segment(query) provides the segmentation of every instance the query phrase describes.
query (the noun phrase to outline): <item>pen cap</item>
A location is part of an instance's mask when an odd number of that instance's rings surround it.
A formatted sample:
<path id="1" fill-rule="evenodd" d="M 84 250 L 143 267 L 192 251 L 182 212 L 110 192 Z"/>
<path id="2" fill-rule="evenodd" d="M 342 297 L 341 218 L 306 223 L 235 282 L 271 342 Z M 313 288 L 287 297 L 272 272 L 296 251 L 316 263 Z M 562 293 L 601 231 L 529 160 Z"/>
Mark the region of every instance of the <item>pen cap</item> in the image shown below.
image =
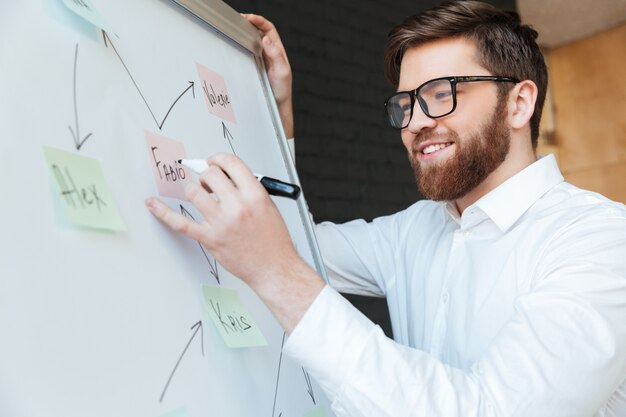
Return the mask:
<path id="1" fill-rule="evenodd" d="M 273 178 L 266 177 L 262 177 L 259 181 L 263 185 L 270 195 L 285 197 L 293 199 L 297 199 L 301 191 L 300 187 L 294 184 L 290 184 Z"/>

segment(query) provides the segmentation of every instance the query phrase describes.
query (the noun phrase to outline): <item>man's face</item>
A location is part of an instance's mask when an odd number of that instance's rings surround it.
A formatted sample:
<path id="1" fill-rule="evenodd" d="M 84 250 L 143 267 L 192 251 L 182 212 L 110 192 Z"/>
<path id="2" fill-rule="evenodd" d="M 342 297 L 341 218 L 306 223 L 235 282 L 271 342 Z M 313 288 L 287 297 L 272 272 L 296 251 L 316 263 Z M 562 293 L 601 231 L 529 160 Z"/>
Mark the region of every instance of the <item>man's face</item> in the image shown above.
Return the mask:
<path id="1" fill-rule="evenodd" d="M 491 81 L 490 82 L 458 83 L 457 88 L 457 108 L 452 114 L 436 119 L 427 118 L 416 102 L 410 126 L 403 129 L 401 135 L 412 165 L 420 191 L 425 197 L 435 200 L 453 200 L 463 197 L 484 181 L 505 159 L 509 151 L 510 131 L 508 124 L 506 96 L 498 99 L 497 85 Z M 410 90 L 433 78 L 454 75 L 461 76 L 492 75 L 477 63 L 474 44 L 462 39 L 448 39 L 428 43 L 411 49 L 405 53 L 401 66 L 399 90 Z"/>

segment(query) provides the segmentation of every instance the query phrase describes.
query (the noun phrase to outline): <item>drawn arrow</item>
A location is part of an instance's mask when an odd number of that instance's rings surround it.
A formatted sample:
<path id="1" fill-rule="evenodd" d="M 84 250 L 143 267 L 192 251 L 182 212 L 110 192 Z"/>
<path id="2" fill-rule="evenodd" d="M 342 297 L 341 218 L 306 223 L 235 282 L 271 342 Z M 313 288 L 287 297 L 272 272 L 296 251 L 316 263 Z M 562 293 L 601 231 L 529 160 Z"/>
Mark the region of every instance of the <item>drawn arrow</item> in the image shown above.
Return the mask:
<path id="1" fill-rule="evenodd" d="M 214 277 L 217 281 L 217 283 L 221 285 L 217 261 L 209 256 L 202 245 L 198 241 L 198 244 L 204 255 L 208 263 L 210 268 L 210 272 Z M 190 218 L 195 221 L 195 219 L 180 203 L 179 205 L 181 214 L 185 216 Z"/>
<path id="2" fill-rule="evenodd" d="M 286 333 L 283 333 L 283 336 L 281 344 L 281 349 L 279 359 L 278 369 L 277 373 L 275 391 L 273 403 L 272 417 L 276 416 L 275 415 L 276 403 L 277 399 L 278 391 L 280 377 L 280 373 L 282 362 L 283 352 L 284 342 L 285 344 Z M 282 416 L 282 411 L 279 416 L 279 417 Z"/>
<path id="3" fill-rule="evenodd" d="M 302 366 L 302 370 L 307 384 L 307 391 L 309 394 L 312 400 L 314 405 L 316 405 L 316 402 L 314 394 L 310 377 L 307 371 Z"/>
<path id="4" fill-rule="evenodd" d="M 222 120 L 223 131 L 223 135 L 225 139 L 227 139 L 232 151 L 235 156 L 236 154 L 232 144 L 232 140 L 234 140 L 234 138 L 230 132 L 227 128 L 224 122 Z"/>
<path id="5" fill-rule="evenodd" d="M 173 376 L 177 369 L 182 359 L 194 338 L 200 329 L 201 336 L 201 340 L 202 356 L 204 356 L 204 346 L 203 325 L 201 320 L 194 324 L 191 328 L 191 330 L 195 330 L 192 335 L 189 341 L 185 347 L 169 377 L 161 395 L 159 402 L 162 402 L 166 392 L 173 377 Z"/>
<path id="6" fill-rule="evenodd" d="M 195 91 L 194 87 L 195 83 L 192 81 L 188 81 L 190 85 L 179 95 L 170 107 L 167 112 L 161 123 L 160 122 L 159 127 L 160 131 L 165 121 L 176 104 L 185 93 L 191 89 L 194 100 L 195 98 Z"/>
<path id="7" fill-rule="evenodd" d="M 75 126 L 75 130 L 70 126 L 68 126 L 74 141 L 77 151 L 79 150 L 88 138 L 92 136 L 92 133 L 87 134 L 85 137 L 81 138 L 80 136 L 80 132 L 78 116 L 77 95 L 76 87 L 77 81 L 77 72 L 78 50 L 79 46 L 77 42 L 75 49 L 74 65 L 73 82 L 73 96 L 74 106 Z"/>
<path id="8" fill-rule="evenodd" d="M 161 130 L 166 120 L 173 108 L 180 99 L 187 91 L 191 90 L 195 100 L 195 83 L 192 81 L 188 81 L 190 85 L 175 99 L 173 103 L 168 110 L 165 116 L 161 122 L 158 121 L 153 111 L 142 92 L 127 66 L 120 55 L 106 32 L 103 30 L 102 32 L 105 45 L 108 49 L 109 43 L 122 64 L 150 113 L 159 130 Z"/>

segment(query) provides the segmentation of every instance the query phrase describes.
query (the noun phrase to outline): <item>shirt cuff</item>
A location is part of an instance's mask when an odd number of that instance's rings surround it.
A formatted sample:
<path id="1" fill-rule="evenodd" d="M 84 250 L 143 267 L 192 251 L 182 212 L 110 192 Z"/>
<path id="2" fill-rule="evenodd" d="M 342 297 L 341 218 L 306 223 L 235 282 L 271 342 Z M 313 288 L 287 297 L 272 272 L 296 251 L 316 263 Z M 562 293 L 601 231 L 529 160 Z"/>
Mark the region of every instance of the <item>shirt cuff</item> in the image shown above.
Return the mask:
<path id="1" fill-rule="evenodd" d="M 349 378 L 363 351 L 369 337 L 373 335 L 378 327 L 352 305 L 334 289 L 327 285 L 318 295 L 289 337 L 284 347 L 284 352 L 307 369 L 327 395 L 330 401 L 334 402 L 340 394 L 342 386 Z"/>

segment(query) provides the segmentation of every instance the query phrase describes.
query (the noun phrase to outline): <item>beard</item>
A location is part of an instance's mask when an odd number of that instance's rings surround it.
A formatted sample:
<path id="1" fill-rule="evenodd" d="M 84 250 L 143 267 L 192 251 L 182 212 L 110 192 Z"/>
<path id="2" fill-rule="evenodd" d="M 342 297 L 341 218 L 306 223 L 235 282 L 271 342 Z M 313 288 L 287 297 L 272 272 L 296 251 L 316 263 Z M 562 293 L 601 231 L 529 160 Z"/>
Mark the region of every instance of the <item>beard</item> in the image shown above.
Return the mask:
<path id="1" fill-rule="evenodd" d="M 446 138 L 446 142 L 453 142 L 456 148 L 455 153 L 444 161 L 423 166 L 420 163 L 417 149 L 420 143 L 433 139 L 440 139 L 440 135 L 436 135 L 429 131 L 419 134 L 415 139 L 409 157 L 419 190 L 426 198 L 437 201 L 452 201 L 464 196 L 474 189 L 490 175 L 505 159 L 509 151 L 510 143 L 510 130 L 506 121 L 506 96 L 500 98 L 490 120 L 480 128 L 478 132 L 472 134 L 461 141 L 458 133 L 453 131 Z"/>

